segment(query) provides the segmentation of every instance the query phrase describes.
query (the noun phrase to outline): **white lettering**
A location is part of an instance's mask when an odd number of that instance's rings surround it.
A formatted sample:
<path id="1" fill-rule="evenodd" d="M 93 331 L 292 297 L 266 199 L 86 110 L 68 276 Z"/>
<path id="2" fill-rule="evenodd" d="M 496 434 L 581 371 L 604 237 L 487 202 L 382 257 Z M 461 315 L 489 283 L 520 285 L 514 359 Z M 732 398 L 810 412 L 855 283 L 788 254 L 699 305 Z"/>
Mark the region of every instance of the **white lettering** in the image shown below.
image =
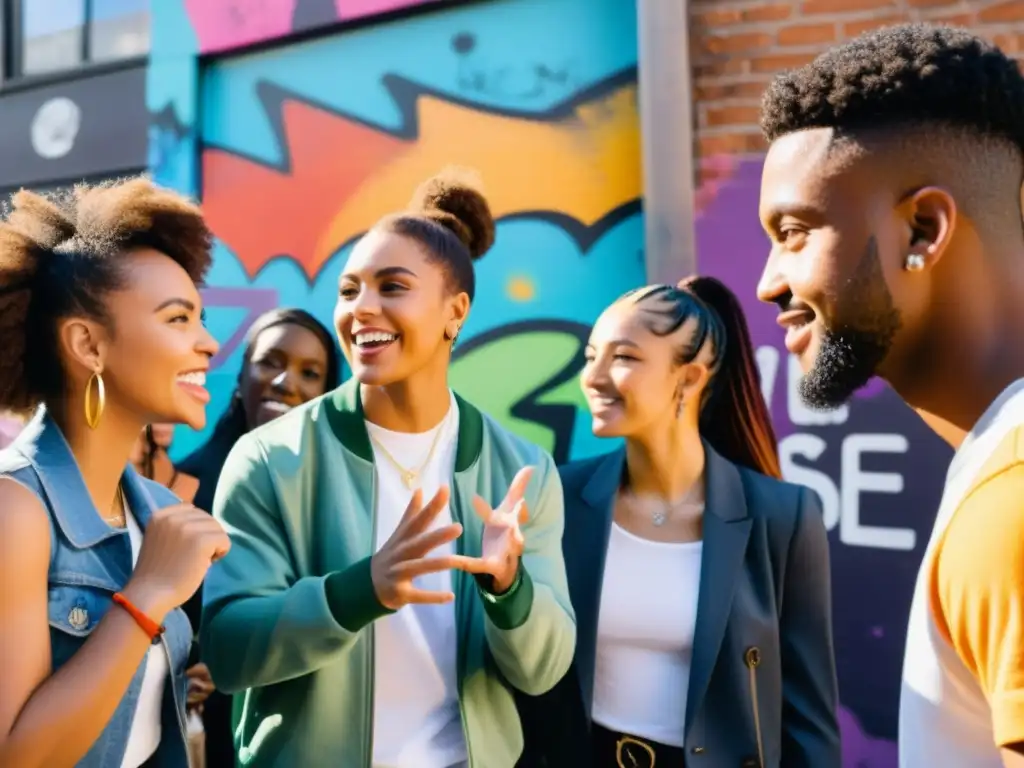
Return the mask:
<path id="1" fill-rule="evenodd" d="M 904 484 L 901 474 L 889 472 L 868 472 L 861 469 L 861 455 L 868 452 L 885 453 L 905 453 L 909 446 L 907 439 L 900 434 L 854 434 L 846 437 L 842 444 L 840 485 L 842 502 L 842 511 L 840 527 L 840 540 L 849 545 L 908 551 L 914 550 L 917 533 L 912 529 L 889 528 L 863 525 L 860 520 L 859 500 L 862 492 L 897 494 L 902 492 Z"/>
<path id="2" fill-rule="evenodd" d="M 781 469 L 785 480 L 805 486 L 817 493 L 822 503 L 825 526 L 830 531 L 839 523 L 841 508 L 841 504 L 839 491 L 833 481 L 826 473 L 795 463 L 793 459 L 798 456 L 813 462 L 817 460 L 826 449 L 826 442 L 821 438 L 812 434 L 803 433 L 789 436 L 780 441 L 779 448 Z"/>

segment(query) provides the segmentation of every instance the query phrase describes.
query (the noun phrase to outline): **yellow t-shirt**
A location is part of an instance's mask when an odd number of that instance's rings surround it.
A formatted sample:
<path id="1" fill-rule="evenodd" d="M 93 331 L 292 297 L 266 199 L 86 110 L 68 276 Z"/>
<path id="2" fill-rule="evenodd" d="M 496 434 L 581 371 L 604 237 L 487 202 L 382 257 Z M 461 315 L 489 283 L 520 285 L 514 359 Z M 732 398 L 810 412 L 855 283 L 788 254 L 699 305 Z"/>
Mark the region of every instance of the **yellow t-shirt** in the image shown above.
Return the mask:
<path id="1" fill-rule="evenodd" d="M 943 499 L 918 577 L 908 627 L 900 708 L 900 768 L 1002 768 L 1000 747 L 1024 740 L 1024 383 L 1022 379 L 1007 389 L 988 410 L 957 453 L 947 478 Z"/>
<path id="2" fill-rule="evenodd" d="M 930 565 L 932 586 L 931 607 L 936 626 L 980 687 L 991 713 L 994 744 L 1001 746 L 1024 741 L 1024 427 L 1016 428 L 1002 440 L 977 481 L 957 509 L 939 541 Z"/>

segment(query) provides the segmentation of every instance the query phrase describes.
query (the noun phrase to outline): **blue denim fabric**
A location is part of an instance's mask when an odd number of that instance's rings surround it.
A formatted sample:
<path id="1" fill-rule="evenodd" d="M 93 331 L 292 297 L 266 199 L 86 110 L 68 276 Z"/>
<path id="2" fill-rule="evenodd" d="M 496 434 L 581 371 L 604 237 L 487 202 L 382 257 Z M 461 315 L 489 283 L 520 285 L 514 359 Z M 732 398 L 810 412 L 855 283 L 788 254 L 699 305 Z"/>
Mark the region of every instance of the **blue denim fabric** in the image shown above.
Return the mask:
<path id="1" fill-rule="evenodd" d="M 55 672 L 78 651 L 113 605 L 112 595 L 125 587 L 133 568 L 129 536 L 125 530 L 109 527 L 95 510 L 75 460 L 58 426 L 41 410 L 10 447 L 0 451 L 0 477 L 10 477 L 38 495 L 49 515 L 51 552 L 48 580 L 48 609 L 53 668 Z M 189 765 L 185 731 L 187 680 L 184 673 L 194 632 L 184 612 L 177 608 L 165 618 L 165 632 L 159 641 L 168 655 L 172 678 L 165 690 L 161 739 L 156 762 L 163 768 L 185 768 Z M 125 752 L 147 659 L 143 659 L 108 725 L 76 768 L 119 768 Z M 165 487 L 143 478 L 128 466 L 121 482 L 130 509 L 143 532 L 153 512 L 179 501 Z"/>

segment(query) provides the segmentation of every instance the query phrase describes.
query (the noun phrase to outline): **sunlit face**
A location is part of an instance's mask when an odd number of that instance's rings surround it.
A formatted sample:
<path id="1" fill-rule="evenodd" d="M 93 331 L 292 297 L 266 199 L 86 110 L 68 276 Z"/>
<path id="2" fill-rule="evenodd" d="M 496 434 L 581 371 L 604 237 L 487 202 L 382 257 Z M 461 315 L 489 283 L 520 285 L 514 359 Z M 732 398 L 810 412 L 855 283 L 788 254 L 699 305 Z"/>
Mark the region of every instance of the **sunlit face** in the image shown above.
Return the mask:
<path id="1" fill-rule="evenodd" d="M 679 365 L 677 355 L 692 329 L 686 325 L 668 336 L 659 336 L 648 330 L 641 311 L 630 297 L 615 303 L 602 313 L 592 330 L 585 353 L 586 362 L 581 374 L 581 385 L 591 413 L 593 433 L 600 437 L 631 437 L 644 434 L 678 418 L 680 398 L 699 410 L 699 390 L 705 378 L 703 365 L 696 363 Z"/>
<path id="2" fill-rule="evenodd" d="M 863 164 L 856 161 L 840 166 L 829 154 L 831 130 L 821 129 L 791 134 L 777 139 L 770 148 L 763 170 L 759 218 L 771 240 L 771 250 L 757 291 L 760 299 L 780 305 L 779 323 L 786 329 L 785 347 L 797 357 L 805 374 L 800 393 L 809 405 L 826 409 L 839 406 L 882 369 L 904 321 L 890 288 L 898 283 L 910 232 L 896 213 L 898 196 Z"/>
<path id="3" fill-rule="evenodd" d="M 416 373 L 434 366 L 446 367 L 450 356 L 451 342 L 444 334 L 461 327 L 470 308 L 466 293 L 451 293 L 442 266 L 430 260 L 417 242 L 404 236 L 372 229 L 354 248 L 339 282 L 339 296 L 335 311 L 335 324 L 342 350 L 356 378 L 364 384 L 383 386 L 407 380 Z"/>
<path id="4" fill-rule="evenodd" d="M 301 325 L 290 323 L 282 323 L 265 329 L 253 341 L 248 362 L 242 372 L 241 383 L 242 402 L 248 425 L 252 428 L 268 422 L 297 406 L 325 393 L 327 386 L 328 352 L 319 337 L 311 330 Z"/>
<path id="5" fill-rule="evenodd" d="M 206 372 L 219 346 L 203 324 L 200 292 L 184 269 L 170 258 L 152 249 L 141 249 L 130 255 L 126 272 L 126 283 L 123 288 L 108 295 L 105 306 L 110 317 L 109 330 L 92 322 L 98 343 L 100 363 L 108 402 L 138 417 L 141 423 L 184 423 L 195 429 L 202 429 L 206 422 L 206 406 L 210 398 L 206 385 Z"/>

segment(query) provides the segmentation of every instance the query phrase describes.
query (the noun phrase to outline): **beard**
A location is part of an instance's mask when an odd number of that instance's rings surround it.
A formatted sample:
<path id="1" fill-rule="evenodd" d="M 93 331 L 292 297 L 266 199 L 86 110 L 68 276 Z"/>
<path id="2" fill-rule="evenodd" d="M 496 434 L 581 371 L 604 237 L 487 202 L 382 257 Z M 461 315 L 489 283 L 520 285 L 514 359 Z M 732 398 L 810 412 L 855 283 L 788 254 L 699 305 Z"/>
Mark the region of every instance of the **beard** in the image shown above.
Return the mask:
<path id="1" fill-rule="evenodd" d="M 833 410 L 845 404 L 854 394 L 874 377 L 879 366 L 886 357 L 891 345 L 893 333 L 847 328 L 838 332 L 827 331 L 821 343 L 819 351 L 812 368 L 799 382 L 798 390 L 801 398 L 809 408 L 824 411 Z"/>
<path id="2" fill-rule="evenodd" d="M 833 410 L 844 404 L 874 377 L 891 349 L 894 338 L 901 325 L 901 318 L 885 282 L 879 258 L 877 240 L 872 235 L 857 269 L 845 292 L 837 314 L 846 319 L 826 331 L 811 370 L 800 380 L 798 392 L 805 404 L 814 410 Z"/>

